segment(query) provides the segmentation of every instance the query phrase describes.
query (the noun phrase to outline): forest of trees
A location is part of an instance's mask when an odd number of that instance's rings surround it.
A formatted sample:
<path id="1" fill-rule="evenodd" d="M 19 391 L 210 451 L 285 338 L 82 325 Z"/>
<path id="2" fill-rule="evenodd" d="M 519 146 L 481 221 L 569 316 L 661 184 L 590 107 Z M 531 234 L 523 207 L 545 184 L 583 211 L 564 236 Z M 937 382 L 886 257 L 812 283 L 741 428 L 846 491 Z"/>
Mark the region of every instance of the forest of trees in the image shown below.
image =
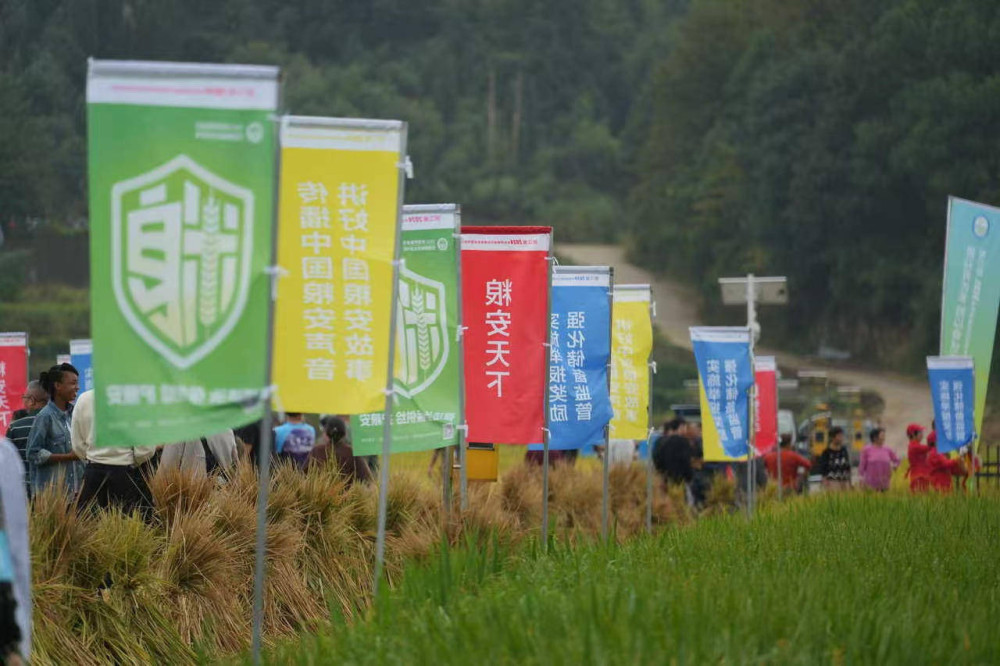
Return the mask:
<path id="1" fill-rule="evenodd" d="M 72 230 L 86 228 L 85 81 L 86 57 L 270 63 L 284 66 L 287 110 L 300 114 L 390 117 L 407 119 L 417 178 L 408 185 L 408 202 L 459 201 L 474 222 L 547 223 L 557 226 L 557 240 L 625 241 L 636 261 L 696 284 L 707 297 L 716 295 L 716 277 L 747 272 L 789 275 L 791 306 L 765 315 L 768 342 L 812 350 L 822 343 L 900 368 L 917 368 L 923 354 L 937 347 L 946 198 L 949 194 L 1000 204 L 1000 153 L 995 135 L 1000 119 L 1000 5 L 992 0 L 629 0 L 329 0 L 4 0 L 0 5 L 0 224 L 22 229 L 28 219 Z M 706 301 L 708 319 L 739 318 Z"/>

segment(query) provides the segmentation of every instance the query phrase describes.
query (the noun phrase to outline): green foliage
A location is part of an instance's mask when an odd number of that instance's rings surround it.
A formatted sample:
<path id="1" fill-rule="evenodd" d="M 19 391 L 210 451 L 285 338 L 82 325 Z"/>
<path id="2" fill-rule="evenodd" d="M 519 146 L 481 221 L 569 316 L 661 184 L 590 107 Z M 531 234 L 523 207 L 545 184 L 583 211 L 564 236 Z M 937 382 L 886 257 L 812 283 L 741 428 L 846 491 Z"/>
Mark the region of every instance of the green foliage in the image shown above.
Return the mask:
<path id="1" fill-rule="evenodd" d="M 25 287 L 20 301 L 8 302 L 0 297 L 0 320 L 4 331 L 25 331 L 29 333 L 29 345 L 31 352 L 29 363 L 29 376 L 34 377 L 55 363 L 57 354 L 69 354 L 69 339 L 89 337 L 90 323 L 89 290 L 70 287 L 52 286 Z M 0 255 L 0 259 L 11 255 Z"/>
<path id="2" fill-rule="evenodd" d="M 979 0 L 938 3 L 927 0 L 855 0 L 790 3 L 768 0 L 738 2 L 696 1 L 679 26 L 674 48 L 656 71 L 649 126 L 639 156 L 630 220 L 633 256 L 651 265 L 669 251 L 672 271 L 696 281 L 711 300 L 716 300 L 716 276 L 749 272 L 788 275 L 794 298 L 767 326 L 773 340 L 811 351 L 821 342 L 899 367 L 917 368 L 937 346 L 946 196 L 952 194 L 990 203 L 1000 202 L 1000 170 L 989 136 L 1000 112 L 1000 81 L 992 64 L 1000 52 L 991 36 L 1000 26 L 1000 6 Z"/>
<path id="3" fill-rule="evenodd" d="M 532 551 L 494 555 L 471 548 L 444 553 L 407 571 L 400 587 L 381 599 L 375 618 L 291 643 L 267 656 L 268 663 L 304 664 L 367 663 L 857 663 L 869 664 L 992 663 L 1000 656 L 994 629 L 1000 618 L 995 591 L 1000 581 L 994 561 L 993 536 L 1000 527 L 1000 500 L 995 496 L 912 497 L 856 494 L 821 497 L 774 507 L 748 522 L 741 516 L 720 516 L 622 545 L 578 544 L 572 547 L 556 544 L 548 555 Z"/>
<path id="4" fill-rule="evenodd" d="M 134 0 L 10 0 L 0 5 L 0 220 L 30 216 L 60 220 L 81 218 L 86 212 L 84 92 L 86 57 L 194 61 L 272 63 L 284 67 L 286 109 L 297 114 L 402 118 L 410 123 L 410 150 L 417 176 L 406 188 L 409 202 L 459 201 L 471 221 L 555 222 L 563 239 L 613 238 L 628 185 L 626 155 L 620 137 L 632 114 L 633 90 L 644 85 L 651 62 L 662 49 L 664 29 L 685 1 L 561 0 L 541 3 L 517 0 L 464 3 L 448 0 L 417 3 L 400 0 L 365 3 L 257 0 L 143 2 Z"/>

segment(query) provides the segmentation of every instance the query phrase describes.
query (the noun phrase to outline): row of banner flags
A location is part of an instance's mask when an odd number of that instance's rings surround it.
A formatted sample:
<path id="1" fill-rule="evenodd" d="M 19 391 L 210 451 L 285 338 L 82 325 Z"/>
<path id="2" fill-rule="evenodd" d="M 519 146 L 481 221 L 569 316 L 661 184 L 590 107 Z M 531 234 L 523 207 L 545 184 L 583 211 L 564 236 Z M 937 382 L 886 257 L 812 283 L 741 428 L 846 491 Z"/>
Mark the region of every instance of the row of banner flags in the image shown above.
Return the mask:
<path id="1" fill-rule="evenodd" d="M 551 227 L 463 227 L 455 205 L 401 207 L 408 169 L 404 122 L 283 116 L 276 122 L 280 96 L 278 70 L 273 67 L 91 61 L 87 89 L 91 240 L 93 340 L 71 341 L 69 360 L 81 370 L 82 389 L 97 389 L 97 442 L 102 446 L 153 444 L 179 440 L 257 420 L 272 403 L 285 411 L 357 415 L 354 444 L 359 453 L 376 453 L 384 429 L 387 386 L 391 386 L 393 451 L 423 450 L 470 441 L 536 444 L 547 436 L 552 449 L 577 448 L 602 442 L 606 424 L 616 439 L 644 439 L 650 428 L 651 295 L 648 286 L 615 286 L 609 268 L 553 267 Z M 953 197 L 949 200 L 940 357 L 927 361 L 944 447 L 968 445 L 981 427 L 1000 292 L 1000 280 L 990 279 L 1000 256 L 1000 210 Z M 776 444 L 776 369 L 772 358 L 753 358 L 747 328 L 702 327 L 690 331 L 698 368 L 706 460 L 729 460 L 747 456 L 750 428 L 758 452 Z M 9 422 L 26 379 L 27 335 L 0 334 L 0 419 Z"/>
<path id="2" fill-rule="evenodd" d="M 281 95 L 278 70 L 274 67 L 90 61 L 87 99 L 93 341 L 72 341 L 69 360 L 81 370 L 82 389 L 95 389 L 97 446 L 131 446 L 179 441 L 259 420 L 272 405 L 285 412 L 351 414 L 356 454 L 375 454 L 390 427 L 393 451 L 427 450 L 466 441 L 579 447 L 604 441 L 608 427 L 614 437 L 646 438 L 649 426 L 650 293 L 648 286 L 616 288 L 609 268 L 554 268 L 550 227 L 463 227 L 457 205 L 401 206 L 409 161 L 405 122 L 277 115 Z M 11 376 L 9 384 L 23 386 L 26 377 Z M 15 353 L 26 359 L 26 336 Z M 6 363 L 24 374 L 26 363 Z"/>

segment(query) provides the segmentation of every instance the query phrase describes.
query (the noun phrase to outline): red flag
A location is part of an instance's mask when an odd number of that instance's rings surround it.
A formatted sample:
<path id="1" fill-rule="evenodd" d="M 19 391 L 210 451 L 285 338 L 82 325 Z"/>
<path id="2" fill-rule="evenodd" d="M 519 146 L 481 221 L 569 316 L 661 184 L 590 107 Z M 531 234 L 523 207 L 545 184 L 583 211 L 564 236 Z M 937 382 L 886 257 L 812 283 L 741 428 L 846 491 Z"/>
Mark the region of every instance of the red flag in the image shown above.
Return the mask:
<path id="1" fill-rule="evenodd" d="M 758 452 L 763 454 L 773 449 L 777 442 L 777 386 L 776 363 L 774 357 L 755 357 L 755 379 L 756 389 L 755 412 L 755 436 L 754 445 Z"/>
<path id="2" fill-rule="evenodd" d="M 27 385 L 27 335 L 23 333 L 0 333 L 0 435 L 4 434 L 12 419 L 14 411 L 23 408 L 22 396 Z"/>
<path id="3" fill-rule="evenodd" d="M 545 395 L 548 377 L 546 348 L 548 325 L 550 227 L 475 227 L 463 226 L 461 242 L 462 293 L 464 337 L 464 364 L 468 442 L 527 444 L 542 442 L 545 425 Z"/>

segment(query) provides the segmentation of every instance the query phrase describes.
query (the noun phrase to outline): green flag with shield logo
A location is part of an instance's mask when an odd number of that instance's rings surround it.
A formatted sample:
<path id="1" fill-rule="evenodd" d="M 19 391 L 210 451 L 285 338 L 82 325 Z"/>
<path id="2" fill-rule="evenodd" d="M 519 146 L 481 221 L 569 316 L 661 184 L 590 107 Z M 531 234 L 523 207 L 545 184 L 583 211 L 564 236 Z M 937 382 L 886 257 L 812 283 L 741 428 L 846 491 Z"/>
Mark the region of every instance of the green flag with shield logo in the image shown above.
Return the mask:
<path id="1" fill-rule="evenodd" d="M 458 341 L 459 309 L 458 249 L 455 235 L 460 227 L 458 206 L 453 205 L 428 205 L 424 206 L 405 206 L 402 224 L 402 265 L 399 272 L 399 296 L 397 302 L 396 350 L 394 364 L 394 399 L 391 429 L 391 452 L 421 451 L 457 444 L 461 401 L 461 355 Z M 352 421 L 355 455 L 373 455 L 381 452 L 383 413 L 358 414 Z"/>
<path id="2" fill-rule="evenodd" d="M 973 357 L 975 370 L 975 428 L 977 433 L 981 433 L 1000 302 L 1000 208 L 949 196 L 943 290 L 940 353 L 944 355 Z"/>
<path id="3" fill-rule="evenodd" d="M 91 60 L 87 83 L 93 357 L 102 370 L 95 378 L 96 446 L 129 446 L 175 442 L 209 435 L 259 419 L 266 405 L 269 286 L 276 146 L 274 117 L 278 98 L 278 70 L 272 67 Z"/>

